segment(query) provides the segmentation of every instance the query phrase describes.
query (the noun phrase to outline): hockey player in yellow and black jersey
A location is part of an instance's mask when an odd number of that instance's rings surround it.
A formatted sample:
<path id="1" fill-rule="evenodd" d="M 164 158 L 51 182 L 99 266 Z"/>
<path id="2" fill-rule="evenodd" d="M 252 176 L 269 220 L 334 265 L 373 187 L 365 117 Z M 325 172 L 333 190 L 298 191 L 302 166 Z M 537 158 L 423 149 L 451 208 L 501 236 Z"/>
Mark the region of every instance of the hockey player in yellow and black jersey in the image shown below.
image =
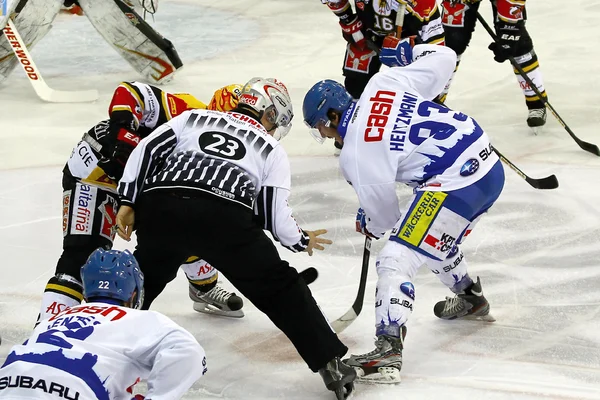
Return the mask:
<path id="1" fill-rule="evenodd" d="M 115 91 L 109 107 L 109 119 L 102 121 L 89 130 L 75 147 L 63 170 L 62 184 L 63 188 L 63 252 L 57 264 L 54 276 L 49 280 L 43 295 L 39 320 L 58 314 L 66 308 L 80 303 L 83 297 L 79 274 L 79 270 L 93 251 L 99 247 L 110 249 L 113 243 L 115 219 L 118 208 L 118 197 L 116 193 L 116 183 L 122 176 L 124 167 L 130 154 L 141 139 L 147 136 L 157 127 L 189 109 L 206 108 L 221 111 L 229 110 L 237 106 L 241 85 L 231 85 L 217 90 L 208 105 L 185 93 L 168 93 L 154 86 L 138 82 L 122 82 Z M 190 296 L 195 301 L 194 308 L 203 312 L 209 299 L 205 295 L 209 294 L 223 302 L 235 316 L 242 317 L 242 299 L 216 286 L 218 272 L 204 261 L 191 257 L 183 267 L 190 282 Z"/>
<path id="2" fill-rule="evenodd" d="M 490 0 L 492 5 L 494 24 L 499 44 L 493 43 L 488 47 L 494 54 L 494 60 L 501 63 L 506 61 L 509 57 L 513 57 L 536 85 L 543 97 L 547 97 L 538 59 L 533 47 L 533 41 L 526 28 L 526 16 L 525 0 Z M 443 23 L 446 33 L 446 45 L 454 50 L 459 57 L 457 67 L 461 57 L 469 44 L 477 21 L 477 14 L 481 0 L 442 0 Z M 536 134 L 546 122 L 546 110 L 544 104 L 515 68 L 513 69 L 519 84 L 525 96 L 525 102 L 528 109 L 527 124 Z M 444 103 L 449 84 L 440 98 Z"/>
<path id="3" fill-rule="evenodd" d="M 379 71 L 381 64 L 377 55 L 377 51 L 381 46 L 385 37 L 394 34 L 396 30 L 395 21 L 399 2 L 406 5 L 406 13 L 402 33 L 403 37 L 416 35 L 421 43 L 436 44 L 444 44 L 444 32 L 441 20 L 441 14 L 436 0 L 421 0 L 417 1 L 405 0 L 355 0 L 356 11 L 353 10 L 348 0 L 320 0 L 329 7 L 338 18 L 347 46 L 343 65 L 344 83 L 346 89 L 353 98 L 359 98 L 367 83 L 372 76 Z"/>
<path id="4" fill-rule="evenodd" d="M 347 45 L 342 70 L 345 77 L 344 84 L 346 89 L 353 98 L 358 99 L 371 77 L 377 73 L 382 65 L 378 57 L 378 53 L 386 36 L 395 34 L 396 30 L 395 21 L 398 7 L 400 3 L 406 5 L 406 12 L 401 37 L 416 36 L 419 43 L 444 45 L 445 35 L 441 19 L 441 13 L 436 0 L 355 0 L 356 11 L 353 10 L 348 0 L 320 0 L 329 7 L 338 18 Z M 334 141 L 335 146 L 338 152 L 342 145 Z"/>

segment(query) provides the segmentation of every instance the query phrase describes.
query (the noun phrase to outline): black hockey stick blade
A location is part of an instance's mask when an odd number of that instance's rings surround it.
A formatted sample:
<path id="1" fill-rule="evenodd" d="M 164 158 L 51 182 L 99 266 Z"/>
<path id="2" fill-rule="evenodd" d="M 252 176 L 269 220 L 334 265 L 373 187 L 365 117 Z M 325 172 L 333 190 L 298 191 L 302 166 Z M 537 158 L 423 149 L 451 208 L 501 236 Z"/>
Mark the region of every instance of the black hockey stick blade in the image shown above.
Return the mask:
<path id="1" fill-rule="evenodd" d="M 336 333 L 340 333 L 356 320 L 361 311 L 364 300 L 370 255 L 371 239 L 368 235 L 365 239 L 363 254 L 362 266 L 359 287 L 357 296 L 351 308 L 342 316 L 331 323 L 332 327 Z"/>
<path id="2" fill-rule="evenodd" d="M 559 185 L 557 177 L 554 175 L 552 175 L 547 177 L 538 179 L 526 176 L 525 180 L 533 187 L 537 189 L 547 190 L 552 189 L 556 189 Z"/>
<path id="3" fill-rule="evenodd" d="M 299 274 L 305 282 L 308 285 L 312 284 L 318 277 L 318 271 L 315 267 L 310 267 L 300 272 L 299 273 Z"/>
<path id="4" fill-rule="evenodd" d="M 539 189 L 546 190 L 558 188 L 559 185 L 557 177 L 554 175 L 539 179 L 530 177 L 521 170 L 509 160 L 493 146 L 493 151 L 497 154 L 501 161 L 507 165 L 521 177 L 529 184 L 534 188 Z"/>
<path id="5" fill-rule="evenodd" d="M 508 59 L 519 74 L 526 82 L 548 109 L 549 109 L 556 119 L 578 145 L 582 149 L 595 155 L 600 156 L 600 150 L 597 145 L 584 141 L 578 138 L 550 103 L 547 98 L 542 95 L 537 87 L 522 68 L 513 57 L 509 57 Z M 484 18 L 477 11 L 477 19 L 495 42 L 499 42 L 495 33 Z"/>

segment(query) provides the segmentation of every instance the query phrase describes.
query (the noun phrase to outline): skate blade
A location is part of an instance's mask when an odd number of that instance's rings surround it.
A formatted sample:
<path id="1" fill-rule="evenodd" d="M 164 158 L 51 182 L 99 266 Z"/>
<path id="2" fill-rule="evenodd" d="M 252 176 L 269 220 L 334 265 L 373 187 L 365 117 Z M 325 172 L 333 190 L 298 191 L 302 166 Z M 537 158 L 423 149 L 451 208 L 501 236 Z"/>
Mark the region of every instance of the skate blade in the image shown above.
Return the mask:
<path id="1" fill-rule="evenodd" d="M 382 367 L 378 368 L 378 373 L 365 374 L 364 370 L 362 368 L 358 368 L 354 367 L 357 373 L 357 381 L 361 383 L 372 384 L 396 384 L 401 382 L 400 369 L 393 367 Z"/>
<path id="2" fill-rule="evenodd" d="M 468 315 L 457 319 L 466 320 L 480 321 L 487 322 L 495 322 L 496 320 L 491 314 L 487 314 L 487 315 L 480 316 L 474 315 Z"/>
<path id="3" fill-rule="evenodd" d="M 205 303 L 195 302 L 193 305 L 193 309 L 198 312 L 202 313 L 222 316 L 234 318 L 241 318 L 245 315 L 242 309 L 233 311 L 223 310 L 209 304 Z"/>
<path id="4" fill-rule="evenodd" d="M 543 133 L 543 127 L 545 126 L 538 126 L 536 127 L 530 127 L 531 131 L 532 129 L 533 134 L 537 136 Z"/>

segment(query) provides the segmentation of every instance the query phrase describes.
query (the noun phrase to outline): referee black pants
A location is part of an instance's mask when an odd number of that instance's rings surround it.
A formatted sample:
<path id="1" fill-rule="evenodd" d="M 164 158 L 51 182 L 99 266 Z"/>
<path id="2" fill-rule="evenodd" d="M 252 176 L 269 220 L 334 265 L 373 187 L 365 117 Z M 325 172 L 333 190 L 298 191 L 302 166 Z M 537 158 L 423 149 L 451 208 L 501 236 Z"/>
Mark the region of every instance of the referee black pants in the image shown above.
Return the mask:
<path id="1" fill-rule="evenodd" d="M 348 349 L 337 337 L 330 327 L 305 283 L 294 268 L 281 259 L 271 240 L 253 220 L 253 210 L 236 203 L 208 194 L 201 193 L 192 198 L 158 189 L 141 195 L 136 210 L 137 247 L 134 253 L 145 276 L 145 292 L 144 309 L 148 309 L 153 301 L 176 275 L 179 267 L 189 256 L 198 255 L 213 265 L 248 299 L 260 310 L 289 338 L 311 370 L 315 372 L 336 356 L 343 356 Z"/>

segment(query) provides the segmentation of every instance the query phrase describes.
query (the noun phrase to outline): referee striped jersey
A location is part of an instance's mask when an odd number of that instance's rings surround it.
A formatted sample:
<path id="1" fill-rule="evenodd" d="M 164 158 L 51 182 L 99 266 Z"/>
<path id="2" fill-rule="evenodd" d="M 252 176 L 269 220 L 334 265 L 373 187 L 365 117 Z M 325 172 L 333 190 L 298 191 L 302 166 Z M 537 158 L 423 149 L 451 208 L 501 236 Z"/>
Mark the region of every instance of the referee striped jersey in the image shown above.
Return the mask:
<path id="1" fill-rule="evenodd" d="M 157 129 L 149 136 L 142 140 L 130 156 L 118 188 L 123 204 L 133 206 L 141 193 L 158 190 L 174 190 L 207 193 L 252 209 L 258 222 L 286 247 L 293 251 L 303 251 L 308 244 L 308 236 L 300 229 L 292 215 L 292 211 L 288 204 L 291 182 L 290 166 L 285 150 L 257 121 L 245 115 L 233 112 L 224 113 L 207 110 L 192 110 L 183 113 Z"/>

